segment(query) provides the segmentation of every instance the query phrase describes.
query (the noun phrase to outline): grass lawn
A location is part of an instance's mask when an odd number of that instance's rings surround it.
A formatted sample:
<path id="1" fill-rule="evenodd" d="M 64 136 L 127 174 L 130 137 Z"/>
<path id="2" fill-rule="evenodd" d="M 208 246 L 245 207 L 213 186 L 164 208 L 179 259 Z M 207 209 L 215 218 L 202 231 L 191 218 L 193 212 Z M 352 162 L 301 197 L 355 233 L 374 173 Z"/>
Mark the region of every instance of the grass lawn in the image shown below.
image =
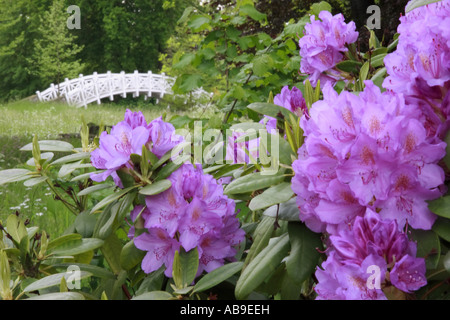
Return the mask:
<path id="1" fill-rule="evenodd" d="M 57 102 L 41 103 L 26 101 L 22 101 L 0 105 L 0 170 L 19 167 L 31 157 L 31 152 L 23 152 L 18 150 L 23 146 L 31 142 L 34 134 L 38 135 L 39 140 L 52 139 L 65 140 L 80 148 L 80 141 L 75 135 L 79 133 L 83 117 L 87 123 L 111 125 L 123 120 L 124 114 L 127 108 L 133 111 L 142 111 L 148 121 L 164 115 L 168 119 L 175 115 L 188 115 L 192 117 L 200 116 L 205 110 L 189 110 L 173 112 L 162 106 L 148 103 L 132 103 L 131 106 L 112 104 L 92 104 L 86 108 L 74 108 Z M 56 236 L 62 234 L 67 227 L 74 221 L 75 216 L 58 201 L 54 200 L 51 191 L 42 184 L 32 188 L 27 188 L 20 181 L 6 186 L 0 186 L 0 221 L 5 221 L 8 215 L 17 211 L 24 217 L 30 219 L 31 225 L 39 226 L 49 234 Z"/>

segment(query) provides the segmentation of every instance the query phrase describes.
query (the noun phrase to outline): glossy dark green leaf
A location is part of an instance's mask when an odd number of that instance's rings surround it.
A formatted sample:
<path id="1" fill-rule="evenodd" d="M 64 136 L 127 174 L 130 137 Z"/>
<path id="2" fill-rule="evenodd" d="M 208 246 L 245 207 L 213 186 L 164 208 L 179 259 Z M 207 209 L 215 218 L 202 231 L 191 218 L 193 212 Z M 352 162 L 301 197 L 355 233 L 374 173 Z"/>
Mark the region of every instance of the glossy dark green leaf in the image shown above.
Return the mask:
<path id="1" fill-rule="evenodd" d="M 193 293 L 197 292 L 201 292 L 209 289 L 217 285 L 226 280 L 238 272 L 243 268 L 244 263 L 239 261 L 227 264 L 226 264 L 210 272 L 201 278 L 196 284 L 193 289 Z"/>
<path id="2" fill-rule="evenodd" d="M 289 256 L 286 261 L 286 268 L 289 276 L 296 284 L 300 285 L 309 277 L 313 274 L 316 267 L 319 262 L 320 254 L 317 250 L 321 248 L 322 242 L 320 237 L 321 235 L 313 232 L 307 228 L 304 224 L 296 222 L 289 222 L 288 227 L 289 238 L 291 246 L 291 250 Z"/>
<path id="3" fill-rule="evenodd" d="M 294 194 L 291 188 L 291 183 L 287 182 L 283 182 L 279 184 L 271 187 L 267 189 L 262 193 L 252 199 L 249 205 L 249 208 L 254 211 L 269 207 L 273 205 L 285 202 L 289 200 Z"/>
<path id="4" fill-rule="evenodd" d="M 283 171 L 280 171 L 276 174 L 272 175 L 263 175 L 259 172 L 240 177 L 228 184 L 224 191 L 224 193 L 228 195 L 245 193 L 266 188 L 276 184 L 281 183 L 285 179 Z"/>
<path id="5" fill-rule="evenodd" d="M 287 233 L 283 235 L 276 238 L 272 238 L 266 248 L 263 249 L 249 264 L 242 272 L 236 284 L 235 291 L 235 295 L 237 299 L 245 299 L 276 269 L 289 252 L 289 237 Z"/>
<path id="6" fill-rule="evenodd" d="M 439 262 L 440 254 L 440 243 L 438 235 L 434 231 L 430 230 L 417 230 L 411 229 L 411 238 L 417 242 L 417 256 L 425 258 L 427 269 L 435 269 Z"/>
<path id="7" fill-rule="evenodd" d="M 43 140 L 38 142 L 40 150 L 41 151 L 45 151 L 64 152 L 73 152 L 74 148 L 70 143 L 64 141 L 54 140 Z M 30 143 L 20 149 L 22 151 L 32 151 L 33 145 L 34 144 Z"/>
<path id="8" fill-rule="evenodd" d="M 442 197 L 437 199 L 429 202 L 428 208 L 434 213 L 442 217 L 450 219 L 450 196 L 444 196 Z"/>
<path id="9" fill-rule="evenodd" d="M 155 182 L 140 189 L 138 193 L 145 195 L 156 195 L 163 192 L 171 187 L 172 185 L 171 181 L 166 179 L 162 179 Z"/>
<path id="10" fill-rule="evenodd" d="M 144 257 L 146 253 L 145 251 L 142 251 L 135 247 L 133 239 L 126 244 L 124 246 L 121 252 L 120 257 L 120 263 L 121 267 L 125 270 L 129 270 L 137 265 L 141 262 Z"/>
<path id="11" fill-rule="evenodd" d="M 194 280 L 198 269 L 199 263 L 199 257 L 197 248 L 192 249 L 188 252 L 185 252 L 181 246 L 180 248 L 181 250 L 175 252 L 175 256 L 173 262 L 173 278 L 175 285 L 177 289 L 181 289 L 186 287 L 190 285 Z"/>

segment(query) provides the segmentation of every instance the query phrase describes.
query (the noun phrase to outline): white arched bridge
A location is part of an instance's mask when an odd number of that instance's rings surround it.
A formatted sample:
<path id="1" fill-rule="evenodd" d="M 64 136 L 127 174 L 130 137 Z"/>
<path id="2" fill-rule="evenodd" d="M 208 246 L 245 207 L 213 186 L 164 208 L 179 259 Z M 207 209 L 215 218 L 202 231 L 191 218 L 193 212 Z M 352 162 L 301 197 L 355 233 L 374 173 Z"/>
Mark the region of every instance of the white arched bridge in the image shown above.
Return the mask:
<path id="1" fill-rule="evenodd" d="M 70 105 L 78 107 L 85 106 L 93 102 L 101 103 L 101 99 L 108 98 L 113 101 L 115 95 L 120 95 L 125 98 L 127 94 L 132 93 L 134 98 L 144 93 L 146 99 L 149 97 L 163 98 L 165 94 L 173 94 L 172 89 L 175 79 L 164 74 L 154 74 L 150 71 L 147 73 L 140 73 L 137 71 L 128 74 L 123 71 L 119 73 L 112 73 L 109 71 L 104 74 L 98 74 L 95 72 L 91 75 L 85 76 L 81 75 L 77 78 L 70 80 L 66 78 L 65 81 L 57 85 L 51 84 L 49 88 L 42 92 L 38 91 L 36 92 L 38 99 L 42 102 L 63 99 Z M 210 98 L 213 95 L 201 89 L 198 89 L 191 94 L 196 98 L 206 97 Z"/>

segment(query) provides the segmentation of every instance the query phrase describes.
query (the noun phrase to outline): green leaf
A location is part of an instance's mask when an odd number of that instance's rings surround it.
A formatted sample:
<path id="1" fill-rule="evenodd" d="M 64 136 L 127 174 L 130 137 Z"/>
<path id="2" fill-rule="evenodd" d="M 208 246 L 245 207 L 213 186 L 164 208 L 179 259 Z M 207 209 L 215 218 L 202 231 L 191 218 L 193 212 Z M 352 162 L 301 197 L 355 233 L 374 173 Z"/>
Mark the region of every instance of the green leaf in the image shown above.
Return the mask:
<path id="1" fill-rule="evenodd" d="M 248 4 L 241 6 L 239 9 L 239 15 L 244 16 L 248 16 L 254 20 L 256 21 L 260 21 L 266 19 L 267 17 L 267 15 L 258 11 L 254 6 L 250 4 Z"/>
<path id="2" fill-rule="evenodd" d="M 242 270 L 244 263 L 239 261 L 227 264 L 226 264 L 210 272 L 201 278 L 196 284 L 193 289 L 193 293 L 198 292 L 202 292 L 215 286 L 226 280 L 238 272 Z"/>
<path id="3" fill-rule="evenodd" d="M 274 175 L 263 175 L 258 172 L 256 173 L 250 174 L 239 178 L 235 180 L 228 184 L 224 191 L 224 194 L 228 195 L 245 193 L 266 188 L 271 186 L 282 182 L 285 178 L 283 172 L 279 172 Z"/>
<path id="4" fill-rule="evenodd" d="M 450 219 L 450 196 L 445 196 L 429 202 L 428 209 L 437 215 Z"/>
<path id="5" fill-rule="evenodd" d="M 351 60 L 347 60 L 341 62 L 336 65 L 336 68 L 342 71 L 350 73 L 350 72 L 357 73 L 359 69 L 362 65 L 362 63 L 357 61 Z"/>
<path id="6" fill-rule="evenodd" d="M 320 1 L 322 2 L 312 4 L 311 9 L 313 14 L 317 16 L 319 16 L 319 13 L 322 11 L 326 11 L 330 12 L 332 11 L 332 7 L 331 6 L 328 2 L 324 1 Z"/>
<path id="7" fill-rule="evenodd" d="M 146 253 L 145 251 L 142 251 L 137 248 L 136 247 L 133 240 L 132 240 L 125 244 L 121 252 L 120 257 L 120 263 L 121 267 L 125 270 L 129 270 L 131 269 L 140 263 L 144 257 Z"/>
<path id="8" fill-rule="evenodd" d="M 449 242 L 450 242 L 450 219 L 440 218 L 438 218 L 434 224 L 432 230 L 436 232 L 441 238 Z"/>
<path id="9" fill-rule="evenodd" d="M 74 147 L 69 143 L 64 141 L 52 140 L 41 140 L 43 141 L 38 141 L 40 151 L 44 151 L 63 152 L 72 152 L 74 151 Z M 20 149 L 22 151 L 32 151 L 33 147 L 33 143 L 30 143 Z"/>
<path id="10" fill-rule="evenodd" d="M 145 195 L 156 195 L 163 192 L 171 187 L 172 185 L 171 181 L 166 179 L 163 179 L 146 186 L 139 190 L 139 193 Z"/>
<path id="11" fill-rule="evenodd" d="M 89 264 L 70 262 L 72 263 L 63 263 L 51 265 L 55 268 L 58 269 L 67 269 L 68 267 L 75 266 L 79 267 L 81 271 L 84 271 L 88 273 L 92 274 L 92 276 L 98 277 L 104 279 L 116 279 L 115 275 L 110 271 L 108 269 Z"/>
<path id="12" fill-rule="evenodd" d="M 77 292 L 58 292 L 54 293 L 51 293 L 40 295 L 25 299 L 26 300 L 77 300 L 85 300 L 84 296 L 81 294 Z"/>
<path id="13" fill-rule="evenodd" d="M 94 185 L 84 189 L 77 194 L 77 196 L 85 196 L 87 195 L 101 190 L 113 188 L 115 187 L 114 185 L 110 185 L 105 183 L 101 183 L 101 184 Z"/>
<path id="14" fill-rule="evenodd" d="M 417 242 L 417 256 L 425 258 L 427 269 L 435 269 L 439 263 L 440 253 L 440 243 L 438 235 L 434 231 L 428 230 L 416 230 L 412 229 L 411 232 L 411 239 Z"/>
<path id="15" fill-rule="evenodd" d="M 26 228 L 22 220 L 21 220 L 14 214 L 10 214 L 12 215 L 9 215 L 6 222 L 6 226 L 8 234 L 13 238 L 13 240 L 19 244 L 21 243 L 22 238 L 27 237 L 28 233 Z"/>
<path id="16" fill-rule="evenodd" d="M 289 235 L 286 233 L 281 236 L 270 240 L 268 246 L 261 251 L 249 264 L 243 271 L 236 284 L 235 291 L 235 295 L 237 299 L 245 299 L 276 269 L 287 254 L 289 250 Z"/>
<path id="17" fill-rule="evenodd" d="M 33 291 L 45 289 L 56 285 L 60 285 L 62 277 L 63 278 L 64 277 L 67 281 L 70 276 L 71 278 L 72 274 L 71 273 L 63 272 L 64 273 L 59 273 L 48 276 L 38 280 L 32 283 L 26 287 L 23 291 L 26 292 L 33 292 Z M 88 272 L 82 271 L 80 271 L 80 280 L 91 276 L 92 274 Z"/>
<path id="18" fill-rule="evenodd" d="M 155 181 L 159 181 L 160 180 L 165 179 L 168 177 L 175 171 L 182 166 L 184 162 L 190 159 L 190 155 L 184 155 L 186 156 L 181 156 L 181 158 L 176 160 L 179 163 L 174 162 L 170 162 L 165 165 L 156 175 L 154 179 Z"/>
<path id="19" fill-rule="evenodd" d="M 48 243 L 48 245 L 47 250 L 50 251 L 53 249 L 58 247 L 65 243 L 82 239 L 82 237 L 80 234 L 72 233 L 74 234 L 70 234 L 64 235 L 53 240 Z"/>
<path id="20" fill-rule="evenodd" d="M 28 187 L 32 187 L 44 182 L 49 178 L 46 176 L 42 176 L 40 177 L 34 178 L 27 180 L 24 182 L 24 186 Z"/>
<path id="21" fill-rule="evenodd" d="M 199 88 L 202 86 L 203 82 L 202 76 L 199 74 L 184 74 L 180 77 L 178 77 L 175 83 L 175 87 L 179 89 L 180 93 L 187 93 Z"/>
<path id="22" fill-rule="evenodd" d="M 183 55 L 178 62 L 173 65 L 173 68 L 176 69 L 181 69 L 185 68 L 193 63 L 193 62 L 196 58 L 196 54 L 194 53 L 187 53 Z"/>
<path id="23" fill-rule="evenodd" d="M 169 293 L 165 291 L 153 291 L 151 292 L 147 292 L 138 296 L 132 298 L 132 300 L 168 300 L 174 297 Z"/>
<path id="24" fill-rule="evenodd" d="M 283 107 L 274 104 L 268 103 L 257 102 L 251 104 L 247 106 L 247 108 L 256 112 L 260 114 L 265 115 L 272 117 L 280 117 L 280 113 L 284 118 L 289 119 L 290 114 L 294 115 L 292 112 Z"/>
<path id="25" fill-rule="evenodd" d="M 196 32 L 201 31 L 207 28 L 211 19 L 209 16 L 205 15 L 192 15 L 188 23 L 188 27 L 192 29 L 192 31 Z"/>
<path id="26" fill-rule="evenodd" d="M 31 173 L 33 173 L 29 170 L 25 169 L 7 169 L 9 170 L 4 170 L 0 171 L 0 185 L 1 185 L 13 182 L 21 181 L 27 179 L 32 178 Z"/>
<path id="27" fill-rule="evenodd" d="M 405 9 L 405 13 L 407 13 L 415 9 L 428 4 L 439 2 L 441 0 L 411 0 L 407 5 Z"/>
<path id="28" fill-rule="evenodd" d="M 368 75 L 370 66 L 368 62 L 367 62 L 361 67 L 359 79 L 361 84 L 366 80 Z"/>
<path id="29" fill-rule="evenodd" d="M 180 24 L 186 22 L 190 15 L 195 9 L 194 7 L 190 6 L 186 8 L 183 13 L 179 20 L 178 19 L 177 24 Z"/>
<path id="30" fill-rule="evenodd" d="M 97 217 L 89 214 L 89 211 L 82 211 L 76 218 L 73 225 L 74 225 L 76 231 L 84 237 L 82 238 L 88 238 L 92 237 L 97 220 Z"/>
<path id="31" fill-rule="evenodd" d="M 107 206 L 101 213 L 95 225 L 93 233 L 93 237 L 101 239 L 105 239 L 109 237 L 114 230 L 113 229 L 114 225 L 117 220 L 118 210 L 120 205 L 118 203 L 114 203 Z"/>
<path id="32" fill-rule="evenodd" d="M 379 69 L 371 79 L 373 83 L 379 87 L 380 89 L 384 89 L 382 87 L 382 84 L 384 80 L 387 73 L 387 69 L 384 67 L 380 69 Z"/>
<path id="33" fill-rule="evenodd" d="M 192 249 L 188 252 L 185 252 L 181 246 L 180 248 L 180 252 L 176 250 L 173 262 L 173 278 L 175 285 L 177 289 L 181 289 L 186 287 L 190 285 L 194 280 L 198 269 L 199 261 L 199 257 L 197 248 Z"/>
<path id="34" fill-rule="evenodd" d="M 273 61 L 269 54 L 262 54 L 264 55 L 256 56 L 253 60 L 253 71 L 256 76 L 260 76 L 261 77 L 265 75 L 273 66 Z"/>
<path id="35" fill-rule="evenodd" d="M 58 178 L 63 178 L 69 175 L 73 172 L 78 169 L 90 168 L 94 167 L 89 163 L 82 163 L 82 159 L 77 162 L 65 164 L 63 165 L 58 173 Z"/>
<path id="36" fill-rule="evenodd" d="M 382 66 L 384 66 L 384 58 L 385 58 L 387 54 L 385 53 L 383 54 L 382 54 L 372 57 L 370 61 L 371 62 L 371 66 L 375 68 Z"/>
<path id="37" fill-rule="evenodd" d="M 297 203 L 295 198 L 292 198 L 286 202 L 280 204 L 278 209 L 278 205 L 277 205 L 270 207 L 264 211 L 263 215 L 266 216 L 274 218 L 278 216 L 278 219 L 288 221 L 292 221 L 296 222 L 300 221 L 299 216 L 299 211 Z"/>
<path id="38" fill-rule="evenodd" d="M 111 269 L 115 275 L 119 275 L 121 271 L 120 260 L 120 254 L 122 250 L 123 246 L 122 246 L 121 242 L 115 233 L 112 233 L 104 242 L 103 246 L 101 247 L 101 251 L 104 257 Z"/>
<path id="39" fill-rule="evenodd" d="M 322 242 L 320 238 L 320 234 L 315 233 L 310 230 L 303 224 L 295 222 L 289 222 L 288 227 L 289 238 L 291 246 L 290 254 L 286 261 L 286 269 L 289 276 L 297 285 L 301 285 L 307 278 L 311 276 L 319 262 L 320 254 L 317 250 L 317 248 L 321 248 Z"/>
<path id="40" fill-rule="evenodd" d="M 59 164 L 63 164 L 76 161 L 87 159 L 90 159 L 90 153 L 88 152 L 81 152 L 77 153 L 60 158 L 51 163 L 53 165 Z"/>
<path id="41" fill-rule="evenodd" d="M 54 157 L 54 153 L 50 152 L 45 152 L 47 153 L 41 153 L 40 157 L 41 157 L 40 163 L 41 162 L 42 164 L 44 159 L 44 163 L 46 162 L 50 162 L 53 158 Z M 35 159 L 33 158 L 31 158 L 25 163 L 30 166 L 35 167 Z"/>
<path id="42" fill-rule="evenodd" d="M 91 209 L 91 213 L 93 213 L 107 205 L 120 198 L 132 190 L 136 188 L 137 188 L 137 186 L 133 186 L 125 189 L 122 189 L 119 191 L 112 194 L 108 196 L 103 199 L 98 203 Z"/>
<path id="43" fill-rule="evenodd" d="M 283 182 L 283 183 L 273 186 L 266 190 L 261 194 L 253 198 L 249 204 L 249 208 L 254 211 L 265 208 L 276 204 L 285 202 L 289 200 L 294 194 L 291 188 L 291 183 L 287 182 Z"/>
<path id="44" fill-rule="evenodd" d="M 95 238 L 83 238 L 83 239 L 67 241 L 56 247 L 50 252 L 55 255 L 68 256 L 72 256 L 84 253 L 98 248 L 102 246 L 104 242 L 103 240 Z"/>

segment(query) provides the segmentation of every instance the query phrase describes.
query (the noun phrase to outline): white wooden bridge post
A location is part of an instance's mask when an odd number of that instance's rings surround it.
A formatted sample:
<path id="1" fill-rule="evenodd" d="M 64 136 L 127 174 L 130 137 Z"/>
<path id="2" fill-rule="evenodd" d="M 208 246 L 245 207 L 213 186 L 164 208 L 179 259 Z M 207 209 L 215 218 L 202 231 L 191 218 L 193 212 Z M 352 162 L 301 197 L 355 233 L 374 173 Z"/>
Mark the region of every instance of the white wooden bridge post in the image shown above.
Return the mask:
<path id="1" fill-rule="evenodd" d="M 146 99 L 152 96 L 153 84 L 153 76 L 152 71 L 148 71 L 147 79 L 146 83 L 147 83 L 148 90 L 147 92 Z"/>
<path id="2" fill-rule="evenodd" d="M 97 72 L 94 72 L 93 75 L 93 81 L 94 89 L 97 100 L 97 104 L 99 105 L 101 104 L 99 91 L 98 86 L 98 76 Z"/>
<path id="3" fill-rule="evenodd" d="M 50 86 L 52 91 L 51 90 L 51 95 L 52 99 L 57 99 L 58 97 L 57 91 L 55 86 L 52 82 Z"/>
<path id="4" fill-rule="evenodd" d="M 70 86 L 70 82 L 68 78 L 65 78 L 63 89 L 63 93 L 67 104 L 71 105 L 71 101 L 69 93 L 71 90 Z"/>
<path id="5" fill-rule="evenodd" d="M 139 73 L 136 69 L 134 72 L 133 83 L 135 90 L 133 97 L 139 97 Z"/>
<path id="6" fill-rule="evenodd" d="M 112 101 L 114 100 L 113 83 L 113 79 L 111 73 L 111 71 L 107 71 L 107 86 L 109 94 L 109 98 L 111 102 Z"/>
<path id="7" fill-rule="evenodd" d="M 84 80 L 83 74 L 81 74 L 80 73 L 79 78 L 81 93 L 81 100 L 82 104 L 86 109 L 87 107 L 87 106 L 85 94 L 84 89 L 85 91 Z"/>
<path id="8" fill-rule="evenodd" d="M 121 71 L 120 74 L 121 81 L 122 87 L 122 97 L 125 98 L 126 98 L 126 76 L 124 71 Z"/>

